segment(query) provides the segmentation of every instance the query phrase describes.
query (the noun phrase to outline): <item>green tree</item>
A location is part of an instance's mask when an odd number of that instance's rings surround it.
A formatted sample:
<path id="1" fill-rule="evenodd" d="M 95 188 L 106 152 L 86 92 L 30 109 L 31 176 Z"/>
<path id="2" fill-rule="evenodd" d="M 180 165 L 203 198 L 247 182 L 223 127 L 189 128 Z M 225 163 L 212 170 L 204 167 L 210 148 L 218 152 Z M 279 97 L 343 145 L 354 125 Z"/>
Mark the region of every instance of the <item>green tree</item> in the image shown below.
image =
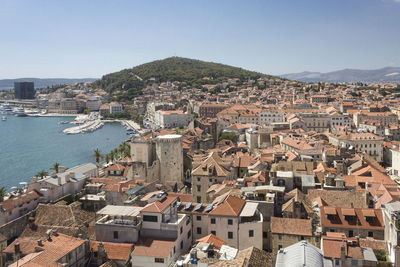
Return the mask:
<path id="1" fill-rule="evenodd" d="M 93 158 L 97 159 L 96 160 L 96 163 L 99 164 L 99 162 L 102 156 L 101 151 L 99 149 L 95 149 L 93 154 L 92 157 Z"/>
<path id="2" fill-rule="evenodd" d="M 39 171 L 36 175 L 36 177 L 40 177 L 38 178 L 42 179 L 46 176 L 48 176 L 48 172 L 44 171 L 46 170 L 43 170 Z"/>
<path id="3" fill-rule="evenodd" d="M 220 135 L 219 140 L 220 141 L 225 139 L 230 140 L 235 143 L 237 142 L 238 136 L 237 137 L 236 133 L 232 132 L 228 133 L 224 133 Z"/>
<path id="4" fill-rule="evenodd" d="M 0 202 L 3 202 L 4 200 L 4 198 L 7 194 L 7 189 L 6 191 L 5 187 L 0 187 Z"/>

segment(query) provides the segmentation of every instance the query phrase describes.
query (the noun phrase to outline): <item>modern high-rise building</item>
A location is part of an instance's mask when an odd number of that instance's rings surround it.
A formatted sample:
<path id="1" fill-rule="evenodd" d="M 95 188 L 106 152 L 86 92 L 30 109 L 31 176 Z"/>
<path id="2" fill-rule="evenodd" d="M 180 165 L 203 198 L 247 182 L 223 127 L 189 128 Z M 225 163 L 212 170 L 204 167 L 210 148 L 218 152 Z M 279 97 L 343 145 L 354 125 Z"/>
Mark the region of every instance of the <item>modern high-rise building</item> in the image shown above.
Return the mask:
<path id="1" fill-rule="evenodd" d="M 34 83 L 32 82 L 15 82 L 14 85 L 14 95 L 15 99 L 33 99 L 35 98 L 35 94 Z"/>

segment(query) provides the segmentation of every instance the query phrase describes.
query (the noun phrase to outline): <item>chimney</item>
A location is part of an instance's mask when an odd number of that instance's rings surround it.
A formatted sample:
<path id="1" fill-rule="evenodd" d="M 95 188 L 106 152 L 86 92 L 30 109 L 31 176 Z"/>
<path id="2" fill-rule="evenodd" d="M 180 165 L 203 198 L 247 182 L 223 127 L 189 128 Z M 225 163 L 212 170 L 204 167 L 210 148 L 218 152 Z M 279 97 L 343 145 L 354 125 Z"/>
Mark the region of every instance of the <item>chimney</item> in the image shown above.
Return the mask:
<path id="1" fill-rule="evenodd" d="M 38 239 L 37 242 L 38 246 L 43 246 L 43 243 L 41 239 Z"/>
<path id="2" fill-rule="evenodd" d="M 51 241 L 51 237 L 52 229 L 48 229 L 46 232 L 46 239 L 49 241 Z"/>
<path id="3" fill-rule="evenodd" d="M 345 237 L 346 236 L 342 235 L 342 244 L 340 248 L 340 256 L 342 265 L 345 265 L 346 254 L 345 253 L 346 248 L 345 247 Z"/>
<path id="4" fill-rule="evenodd" d="M 340 254 L 342 265 L 344 265 L 346 256 L 345 255 L 345 246 L 343 243 L 340 248 Z"/>
<path id="5" fill-rule="evenodd" d="M 98 245 L 97 262 L 99 266 L 103 264 L 106 260 L 106 254 L 104 248 L 104 246 L 102 242 L 99 242 Z"/>
<path id="6" fill-rule="evenodd" d="M 61 185 L 61 177 L 58 177 L 58 185 Z"/>

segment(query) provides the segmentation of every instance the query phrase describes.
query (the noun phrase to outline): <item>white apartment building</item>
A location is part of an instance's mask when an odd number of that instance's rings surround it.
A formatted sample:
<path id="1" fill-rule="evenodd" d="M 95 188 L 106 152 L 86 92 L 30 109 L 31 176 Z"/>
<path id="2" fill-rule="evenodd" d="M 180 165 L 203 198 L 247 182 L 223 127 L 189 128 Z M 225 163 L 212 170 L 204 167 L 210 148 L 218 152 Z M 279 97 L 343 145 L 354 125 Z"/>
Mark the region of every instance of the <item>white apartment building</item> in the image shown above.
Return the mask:
<path id="1" fill-rule="evenodd" d="M 123 110 L 122 104 L 116 103 L 110 103 L 109 106 L 110 110 L 110 114 L 119 113 L 121 113 Z"/>
<path id="2" fill-rule="evenodd" d="M 181 127 L 185 127 L 189 124 L 192 119 L 192 115 L 186 113 L 181 110 L 159 110 L 155 112 L 154 123 L 158 126 L 162 128 L 170 128 Z"/>
<path id="3" fill-rule="evenodd" d="M 280 112 L 276 110 L 262 110 L 259 115 L 259 123 L 262 124 L 266 124 L 266 125 L 277 122 L 283 122 L 285 121 L 284 114 L 283 112 Z"/>

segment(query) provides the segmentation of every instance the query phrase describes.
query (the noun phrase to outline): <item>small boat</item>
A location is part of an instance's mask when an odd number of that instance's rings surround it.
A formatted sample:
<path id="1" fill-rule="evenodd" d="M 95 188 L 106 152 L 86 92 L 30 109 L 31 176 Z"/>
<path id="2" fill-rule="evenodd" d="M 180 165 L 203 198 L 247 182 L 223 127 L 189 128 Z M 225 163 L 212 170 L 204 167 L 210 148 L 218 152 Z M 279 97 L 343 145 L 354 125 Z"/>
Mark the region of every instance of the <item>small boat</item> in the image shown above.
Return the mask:
<path id="1" fill-rule="evenodd" d="M 6 121 L 7 119 L 6 115 L 4 113 L 2 116 L 2 121 Z"/>

